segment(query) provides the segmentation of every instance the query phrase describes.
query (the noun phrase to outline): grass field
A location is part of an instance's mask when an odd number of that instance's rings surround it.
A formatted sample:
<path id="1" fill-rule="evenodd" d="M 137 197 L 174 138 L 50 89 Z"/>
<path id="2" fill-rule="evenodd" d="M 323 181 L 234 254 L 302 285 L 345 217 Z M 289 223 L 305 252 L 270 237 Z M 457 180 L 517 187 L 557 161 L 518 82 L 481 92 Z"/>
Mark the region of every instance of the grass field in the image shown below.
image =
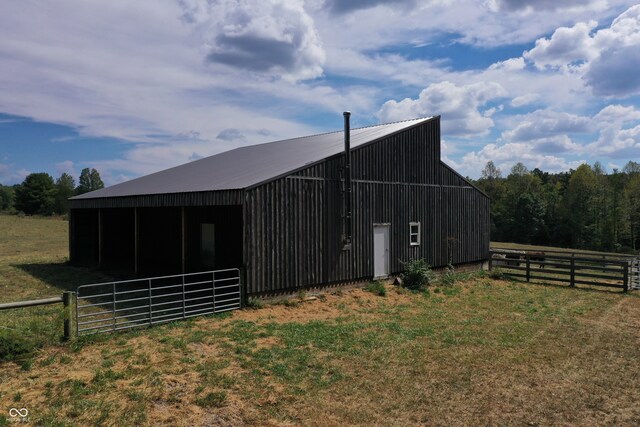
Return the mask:
<path id="1" fill-rule="evenodd" d="M 37 353 L 22 360 L 0 362 L 0 425 L 9 424 L 9 407 L 29 408 L 29 422 L 44 425 L 196 425 L 300 425 L 323 426 L 362 425 L 581 425 L 640 425 L 640 299 L 637 293 L 622 294 L 500 281 L 478 274 L 457 277 L 454 285 L 432 285 L 426 293 L 412 293 L 390 286 L 334 292 L 310 301 L 293 301 L 120 334 L 104 335 L 67 344 L 57 342 L 62 330 L 32 319 L 56 318 L 53 312 L 37 315 L 43 308 L 0 316 L 0 325 L 27 332 L 25 324 L 36 322 L 29 332 L 46 334 Z M 95 279 L 94 273 L 66 266 L 66 223 L 60 220 L 0 217 L 0 270 L 3 301 L 56 294 L 60 289 Z"/>

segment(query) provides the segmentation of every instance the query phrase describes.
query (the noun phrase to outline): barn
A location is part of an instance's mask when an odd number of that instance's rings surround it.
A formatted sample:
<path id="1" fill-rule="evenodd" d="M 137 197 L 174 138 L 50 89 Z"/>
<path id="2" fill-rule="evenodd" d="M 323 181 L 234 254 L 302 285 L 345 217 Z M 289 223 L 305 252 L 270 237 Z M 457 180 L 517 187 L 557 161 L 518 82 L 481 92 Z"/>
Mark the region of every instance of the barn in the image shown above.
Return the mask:
<path id="1" fill-rule="evenodd" d="M 434 268 L 447 265 L 478 265 L 489 258 L 489 198 L 442 161 L 440 151 L 440 116 L 423 118 L 354 129 L 349 127 L 349 113 L 344 113 L 344 130 L 322 134 L 242 147 L 79 196 L 71 198 L 69 241 L 71 263 L 121 271 L 135 276 L 173 274 L 238 267 L 242 270 L 246 294 L 259 295 L 289 292 L 298 289 L 388 276 L 403 271 L 402 261 L 424 257 Z"/>

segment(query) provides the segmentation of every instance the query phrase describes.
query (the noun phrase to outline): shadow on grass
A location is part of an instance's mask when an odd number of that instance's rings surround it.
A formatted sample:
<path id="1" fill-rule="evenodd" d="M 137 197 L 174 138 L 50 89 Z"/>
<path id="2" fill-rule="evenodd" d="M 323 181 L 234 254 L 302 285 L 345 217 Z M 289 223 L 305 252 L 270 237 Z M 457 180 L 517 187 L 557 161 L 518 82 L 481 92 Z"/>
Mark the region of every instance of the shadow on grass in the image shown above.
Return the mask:
<path id="1" fill-rule="evenodd" d="M 63 291 L 67 290 L 71 291 L 75 291 L 78 286 L 95 283 L 107 282 L 117 280 L 124 280 L 132 278 L 121 271 L 101 270 L 96 270 L 83 267 L 73 266 L 67 263 L 27 263 L 13 265 L 33 277 L 47 284 Z"/>

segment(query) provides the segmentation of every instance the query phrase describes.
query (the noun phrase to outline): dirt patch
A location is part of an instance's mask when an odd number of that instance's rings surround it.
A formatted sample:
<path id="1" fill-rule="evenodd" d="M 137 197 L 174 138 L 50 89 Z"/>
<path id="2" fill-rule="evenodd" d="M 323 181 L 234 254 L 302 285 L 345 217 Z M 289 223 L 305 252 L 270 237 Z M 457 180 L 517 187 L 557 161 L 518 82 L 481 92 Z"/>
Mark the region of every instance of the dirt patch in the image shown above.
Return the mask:
<path id="1" fill-rule="evenodd" d="M 403 305 L 411 305 L 414 295 L 387 283 L 385 287 L 388 294 L 384 297 L 375 295 L 363 289 L 355 288 L 322 294 L 312 300 L 285 300 L 288 302 L 280 302 L 273 304 L 268 304 L 258 310 L 243 310 L 234 314 L 233 319 L 249 321 L 258 323 L 273 322 L 279 323 L 290 322 L 297 322 L 304 323 L 319 320 L 328 320 L 346 316 L 355 312 L 361 313 L 383 304 L 391 308 Z"/>

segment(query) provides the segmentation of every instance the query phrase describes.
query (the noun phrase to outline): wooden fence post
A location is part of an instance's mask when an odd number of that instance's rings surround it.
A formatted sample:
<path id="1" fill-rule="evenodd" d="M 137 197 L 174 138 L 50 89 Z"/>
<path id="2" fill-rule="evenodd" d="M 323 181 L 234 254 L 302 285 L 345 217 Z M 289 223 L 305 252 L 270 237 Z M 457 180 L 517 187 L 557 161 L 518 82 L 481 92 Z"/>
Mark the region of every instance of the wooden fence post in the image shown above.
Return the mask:
<path id="1" fill-rule="evenodd" d="M 526 281 L 529 282 L 530 280 L 530 258 L 529 254 L 527 254 L 525 255 L 526 259 Z"/>
<path id="2" fill-rule="evenodd" d="M 75 296 L 74 292 L 68 291 L 64 291 L 63 294 L 64 323 L 63 340 L 67 341 L 73 338 L 73 310 L 75 307 Z"/>
<path id="3" fill-rule="evenodd" d="M 575 286 L 575 260 L 572 253 L 572 256 L 570 266 L 570 286 L 573 287 Z"/>
<path id="4" fill-rule="evenodd" d="M 624 262 L 622 263 L 623 271 L 623 281 L 624 279 L 623 288 L 623 292 L 627 292 L 629 288 L 629 279 L 630 281 L 629 271 L 631 268 L 632 263 L 630 262 Z"/>

